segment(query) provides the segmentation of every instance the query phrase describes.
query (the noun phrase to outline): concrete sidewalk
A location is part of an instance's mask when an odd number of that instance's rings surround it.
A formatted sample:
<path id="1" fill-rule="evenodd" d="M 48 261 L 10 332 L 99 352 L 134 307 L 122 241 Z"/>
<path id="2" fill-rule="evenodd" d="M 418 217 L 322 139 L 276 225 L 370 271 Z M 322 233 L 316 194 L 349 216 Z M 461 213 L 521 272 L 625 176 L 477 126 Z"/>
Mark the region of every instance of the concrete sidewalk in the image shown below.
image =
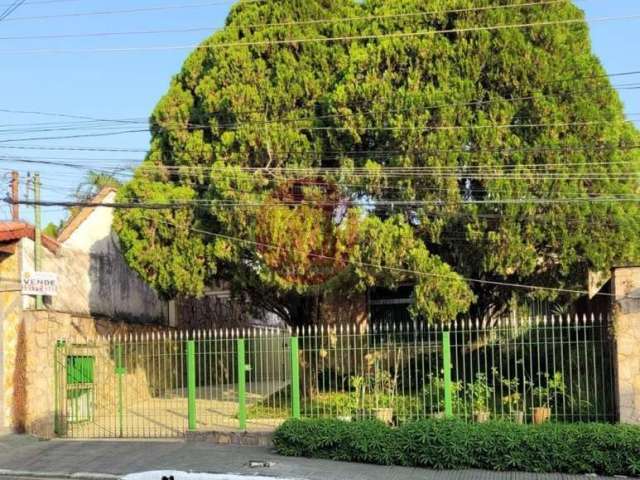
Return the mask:
<path id="1" fill-rule="evenodd" d="M 473 471 L 447 471 L 443 472 L 401 467 L 387 467 L 310 459 L 283 457 L 277 455 L 268 448 L 231 446 L 219 446 L 201 442 L 161 441 L 81 441 L 63 440 L 41 441 L 28 436 L 11 435 L 0 437 L 0 469 L 53 473 L 63 478 L 78 472 L 87 472 L 118 475 L 143 471 L 164 469 L 216 473 L 234 473 L 313 480 L 432 480 L 503 479 L 550 480 L 576 478 L 585 480 L 586 476 L 546 475 Z M 272 467 L 250 468 L 249 461 L 273 462 Z M 11 476 L 7 471 L 4 477 Z"/>

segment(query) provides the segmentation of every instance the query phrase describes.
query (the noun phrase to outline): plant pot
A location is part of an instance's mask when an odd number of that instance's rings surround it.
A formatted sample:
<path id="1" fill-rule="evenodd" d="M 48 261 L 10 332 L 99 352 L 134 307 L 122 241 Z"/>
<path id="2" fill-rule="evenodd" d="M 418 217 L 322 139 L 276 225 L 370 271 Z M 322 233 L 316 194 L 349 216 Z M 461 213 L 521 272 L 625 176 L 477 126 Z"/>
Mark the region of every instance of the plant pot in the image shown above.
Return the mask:
<path id="1" fill-rule="evenodd" d="M 393 423 L 393 408 L 377 408 L 373 410 L 376 419 L 388 425 Z"/>
<path id="2" fill-rule="evenodd" d="M 352 416 L 350 415 L 338 415 L 337 418 L 338 420 L 346 422 L 351 422 L 352 420 Z"/>
<path id="3" fill-rule="evenodd" d="M 490 418 L 490 412 L 488 411 L 478 411 L 473 414 L 474 422 L 479 423 L 483 423 L 487 422 Z"/>
<path id="4" fill-rule="evenodd" d="M 354 409 L 352 417 L 357 420 L 361 420 L 370 418 L 370 410 L 360 408 L 355 410 Z"/>
<path id="5" fill-rule="evenodd" d="M 514 423 L 519 424 L 524 424 L 524 412 L 522 411 L 514 411 L 513 413 L 512 411 L 512 416 Z"/>
<path id="6" fill-rule="evenodd" d="M 533 410 L 533 423 L 537 425 L 543 424 L 549 421 L 551 416 L 551 409 L 548 407 L 534 407 Z"/>

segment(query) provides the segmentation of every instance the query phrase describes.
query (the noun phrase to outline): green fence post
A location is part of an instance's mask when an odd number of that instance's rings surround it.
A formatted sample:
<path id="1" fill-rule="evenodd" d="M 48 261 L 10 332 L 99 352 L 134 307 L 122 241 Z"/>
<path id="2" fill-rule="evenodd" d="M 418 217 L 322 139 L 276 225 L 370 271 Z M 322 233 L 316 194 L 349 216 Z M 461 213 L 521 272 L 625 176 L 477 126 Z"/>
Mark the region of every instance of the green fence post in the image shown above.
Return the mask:
<path id="1" fill-rule="evenodd" d="M 195 355 L 195 342 L 192 340 L 187 340 L 187 378 L 188 400 L 188 429 L 192 431 L 196 429 L 196 378 Z"/>
<path id="2" fill-rule="evenodd" d="M 442 335 L 442 352 L 443 358 L 444 380 L 444 399 L 445 417 L 452 417 L 453 415 L 452 399 L 451 364 L 451 356 L 450 333 L 449 331 L 443 330 Z"/>
<path id="3" fill-rule="evenodd" d="M 55 406 L 54 419 L 54 433 L 58 436 L 62 434 L 61 421 L 61 413 L 62 407 L 61 396 L 60 394 L 62 389 L 63 384 L 60 380 L 64 377 L 60 375 L 61 365 L 61 352 L 66 342 L 60 340 L 56 342 L 54 353 L 54 402 Z M 63 394 L 62 398 L 64 398 Z"/>
<path id="4" fill-rule="evenodd" d="M 122 345 L 116 345 L 115 348 L 116 365 L 117 385 L 117 411 L 119 432 L 119 436 L 122 437 L 123 435 L 123 384 L 125 369 L 123 360 L 123 356 Z"/>
<path id="5" fill-rule="evenodd" d="M 290 337 L 290 352 L 291 374 L 291 385 L 292 417 L 298 419 L 300 418 L 300 385 L 299 362 L 299 346 L 298 337 Z"/>
<path id="6" fill-rule="evenodd" d="M 245 339 L 237 339 L 237 365 L 238 387 L 238 414 L 239 426 L 241 430 L 246 430 L 247 419 L 246 402 L 246 376 L 245 353 Z"/>

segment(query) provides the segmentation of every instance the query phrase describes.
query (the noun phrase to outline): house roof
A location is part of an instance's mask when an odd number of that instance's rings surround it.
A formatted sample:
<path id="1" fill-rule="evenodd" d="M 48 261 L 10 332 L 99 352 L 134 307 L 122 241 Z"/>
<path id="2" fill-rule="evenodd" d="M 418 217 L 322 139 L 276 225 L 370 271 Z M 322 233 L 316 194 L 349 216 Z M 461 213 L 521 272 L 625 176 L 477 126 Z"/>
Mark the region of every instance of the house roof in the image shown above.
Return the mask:
<path id="1" fill-rule="evenodd" d="M 23 238 L 29 238 L 35 241 L 35 227 L 29 223 L 18 221 L 0 221 L 0 243 L 14 242 Z M 42 233 L 42 245 L 53 253 L 56 253 L 60 245 L 57 241 Z"/>
<path id="2" fill-rule="evenodd" d="M 84 207 L 69 220 L 58 234 L 57 239 L 59 243 L 64 243 L 91 214 L 98 207 L 92 206 Z M 109 194 L 117 190 L 113 187 L 103 187 L 91 200 L 92 203 L 102 203 Z"/>

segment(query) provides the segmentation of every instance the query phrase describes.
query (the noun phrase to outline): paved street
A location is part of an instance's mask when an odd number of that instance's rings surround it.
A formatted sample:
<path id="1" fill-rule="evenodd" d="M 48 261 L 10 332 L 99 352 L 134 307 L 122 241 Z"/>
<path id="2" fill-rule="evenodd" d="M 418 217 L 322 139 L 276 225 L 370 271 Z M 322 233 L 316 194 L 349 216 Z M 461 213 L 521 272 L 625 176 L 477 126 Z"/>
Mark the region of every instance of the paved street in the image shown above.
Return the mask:
<path id="1" fill-rule="evenodd" d="M 503 473 L 472 471 L 456 472 L 437 472 L 420 469 L 397 467 L 386 467 L 319 460 L 282 457 L 265 448 L 230 446 L 218 446 L 202 442 L 160 441 L 76 441 L 64 440 L 42 441 L 26 436 L 8 435 L 0 438 L 0 469 L 39 472 L 57 472 L 61 478 L 73 473 L 86 472 L 121 475 L 135 472 L 164 469 L 216 473 L 234 473 L 314 480 L 429 480 L 506 479 L 547 480 L 581 478 L 562 475 L 541 475 L 518 473 Z M 250 461 L 274 462 L 270 468 L 252 468 L 248 466 Z"/>

